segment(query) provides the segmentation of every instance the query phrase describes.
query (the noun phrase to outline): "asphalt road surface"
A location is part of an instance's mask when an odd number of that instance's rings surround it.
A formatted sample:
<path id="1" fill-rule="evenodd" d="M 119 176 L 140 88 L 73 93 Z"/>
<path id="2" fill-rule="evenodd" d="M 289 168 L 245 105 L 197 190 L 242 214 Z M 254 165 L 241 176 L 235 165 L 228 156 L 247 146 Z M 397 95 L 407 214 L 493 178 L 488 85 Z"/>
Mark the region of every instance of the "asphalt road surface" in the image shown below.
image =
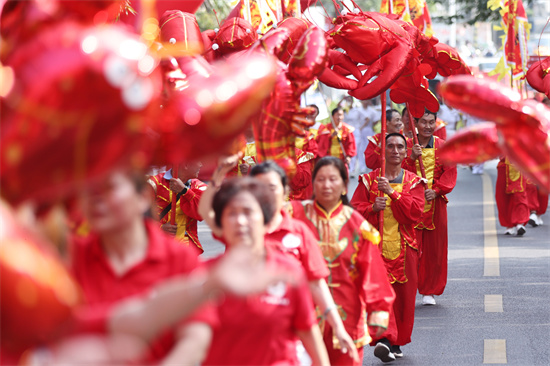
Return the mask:
<path id="1" fill-rule="evenodd" d="M 448 213 L 449 223 L 449 257 L 448 282 L 444 295 L 436 297 L 437 306 L 422 306 L 419 294 L 417 299 L 415 324 L 411 344 L 401 347 L 405 357 L 394 361 L 393 365 L 461 365 L 502 364 L 529 366 L 550 364 L 550 214 L 543 215 L 544 225 L 535 228 L 527 227 L 527 233 L 522 237 L 504 236 L 505 229 L 499 225 L 497 209 L 494 200 L 494 190 L 496 179 L 496 161 L 486 162 L 484 175 L 473 175 L 469 168 L 459 167 L 457 185 L 449 197 Z M 223 246 L 213 240 L 207 227 L 202 222 L 199 226 L 199 236 L 205 248 L 204 257 L 211 257 L 223 252 Z M 373 348 L 366 346 L 363 365 L 382 365 L 381 361 L 373 356 Z M 352 178 L 348 192 L 354 192 L 358 178 Z"/>

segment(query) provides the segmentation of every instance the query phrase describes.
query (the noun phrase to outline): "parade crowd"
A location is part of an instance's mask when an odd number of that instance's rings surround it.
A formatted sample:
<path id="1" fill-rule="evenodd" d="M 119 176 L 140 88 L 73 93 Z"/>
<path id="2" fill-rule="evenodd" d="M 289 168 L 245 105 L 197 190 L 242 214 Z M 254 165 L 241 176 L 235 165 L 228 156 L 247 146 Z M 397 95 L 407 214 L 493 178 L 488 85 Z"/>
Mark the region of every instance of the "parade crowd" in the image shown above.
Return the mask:
<path id="1" fill-rule="evenodd" d="M 413 121 L 418 143 L 414 143 L 407 110 L 377 108 L 373 99 L 346 110 L 340 105 L 333 110 L 331 123 L 313 127 L 296 145 L 297 170 L 292 177 L 273 161 L 257 161 L 252 133 L 247 134 L 248 145 L 237 154 L 220 158 L 208 182 L 199 181 L 201 162 L 186 162 L 146 175 L 128 171 L 117 171 L 84 189 L 80 215 L 72 217 L 69 267 L 85 297 L 69 339 L 51 347 L 51 351 L 35 350 L 30 357 L 30 364 L 47 364 L 85 359 L 88 352 L 106 363 L 204 365 L 361 365 L 367 349 L 384 363 L 404 357 L 403 347 L 411 342 L 417 292 L 423 305 L 433 306 L 447 284 L 447 195 L 455 188 L 458 167 L 444 164 L 437 153 L 448 135 L 468 122 L 465 116 L 443 105 L 441 110 L 446 122 L 430 111 Z M 526 233 L 525 225 L 540 226 L 549 201 L 503 157 L 499 162 L 496 195 L 500 224 L 507 228 L 506 234 L 520 236 Z M 225 253 L 214 259 L 200 260 L 204 249 L 198 237 L 197 222 L 202 220 L 211 228 L 213 237 L 225 245 Z M 104 351 L 115 346 L 107 342 L 100 346 L 85 339 L 74 348 L 61 345 L 87 333 L 102 337 L 131 336 L 132 341 L 117 343 L 118 351 Z M 384 112 L 387 120 L 386 136 L 374 132 Z M 347 192 L 350 176 L 359 180 L 356 192 Z M 483 165 L 472 167 L 472 174 L 482 174 Z M 381 148 L 381 139 L 385 139 L 385 152 Z M 386 157 L 382 175 L 382 155 Z"/>

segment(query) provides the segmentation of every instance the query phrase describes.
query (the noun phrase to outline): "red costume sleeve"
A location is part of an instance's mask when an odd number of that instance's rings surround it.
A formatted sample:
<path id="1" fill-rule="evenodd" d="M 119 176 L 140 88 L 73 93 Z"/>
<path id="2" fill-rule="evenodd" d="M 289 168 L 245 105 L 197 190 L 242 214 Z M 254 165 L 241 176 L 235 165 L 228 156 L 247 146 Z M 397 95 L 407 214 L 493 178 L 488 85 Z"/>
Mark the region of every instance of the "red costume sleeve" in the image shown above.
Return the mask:
<path id="1" fill-rule="evenodd" d="M 200 215 L 198 211 L 199 202 L 201 198 L 203 193 L 206 189 L 206 184 L 194 178 L 191 182 L 191 186 L 186 193 L 182 195 L 179 201 L 180 207 L 184 214 L 188 216 L 197 220 L 202 221 L 202 217 Z"/>
<path id="2" fill-rule="evenodd" d="M 342 138 L 342 144 L 345 150 L 345 152 L 348 157 L 352 157 L 357 155 L 355 136 L 354 137 L 353 131 L 352 133 L 348 126 L 344 127 L 344 132 Z"/>
<path id="3" fill-rule="evenodd" d="M 375 171 L 370 173 L 359 176 L 359 183 L 350 202 L 350 203 L 358 213 L 359 213 L 372 224 L 377 227 L 378 213 L 373 211 L 373 204 L 370 199 L 371 181 L 371 176 L 378 176 L 379 168 Z"/>
<path id="4" fill-rule="evenodd" d="M 364 153 L 366 166 L 370 169 L 374 170 L 380 168 L 381 166 L 380 151 L 380 147 L 378 146 L 378 142 L 381 134 L 378 134 L 369 138 L 369 142 L 366 149 Z M 373 142 L 373 140 L 376 141 L 377 142 Z"/>
<path id="5" fill-rule="evenodd" d="M 327 128 L 326 125 L 321 125 L 321 126 L 318 131 L 318 134 L 315 140 L 316 140 L 317 146 L 317 156 L 319 157 L 323 157 L 329 155 L 330 147 L 330 138 L 331 134 L 330 129 Z"/>
<path id="6" fill-rule="evenodd" d="M 305 152 L 309 152 L 313 154 L 316 158 L 318 155 L 318 145 L 316 140 L 314 136 L 309 132 L 308 133 L 305 137 L 306 141 L 301 149 Z"/>
<path id="7" fill-rule="evenodd" d="M 419 178 L 415 176 L 413 186 L 410 191 L 411 192 L 397 194 L 395 200 L 392 196 L 391 210 L 393 215 L 398 222 L 403 225 L 412 225 L 417 223 L 421 219 L 424 206 L 424 187 Z"/>
<path id="8" fill-rule="evenodd" d="M 435 179 L 432 188 L 437 195 L 445 195 L 451 192 L 454 188 L 456 184 L 457 176 L 457 170 L 456 166 L 451 167 L 447 166 L 442 167 L 443 172 L 439 179 Z"/>
<path id="9" fill-rule="evenodd" d="M 434 176 L 434 180 L 432 188 L 437 195 L 445 195 L 451 192 L 454 188 L 456 184 L 457 176 L 457 170 L 456 165 L 452 166 L 442 164 L 440 167 L 441 173 L 438 178 Z M 434 142 L 434 147 L 439 148 L 446 142 L 442 140 L 437 138 L 436 138 Z"/>
<path id="10" fill-rule="evenodd" d="M 298 191 L 302 190 L 306 188 L 312 184 L 312 180 L 311 161 L 305 161 L 305 162 L 297 164 L 297 168 L 294 177 L 290 180 L 289 185 L 292 191 Z M 308 199 L 312 197 L 308 197 L 303 199 Z"/>

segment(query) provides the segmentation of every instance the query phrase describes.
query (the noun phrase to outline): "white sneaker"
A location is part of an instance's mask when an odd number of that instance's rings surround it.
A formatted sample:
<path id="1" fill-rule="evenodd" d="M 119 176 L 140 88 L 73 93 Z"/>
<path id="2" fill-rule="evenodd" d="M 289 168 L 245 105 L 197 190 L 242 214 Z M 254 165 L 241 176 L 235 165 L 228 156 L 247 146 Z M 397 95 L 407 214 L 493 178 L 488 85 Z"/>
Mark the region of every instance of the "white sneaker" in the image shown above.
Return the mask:
<path id="1" fill-rule="evenodd" d="M 422 305 L 436 305 L 436 303 L 435 299 L 433 295 L 423 295 L 422 300 Z"/>
<path id="2" fill-rule="evenodd" d="M 378 342 L 375 347 L 374 350 L 374 356 L 380 359 L 383 363 L 391 362 L 395 361 L 396 357 L 395 356 L 391 351 L 390 347 L 389 347 L 385 344 L 381 342 Z"/>
<path id="3" fill-rule="evenodd" d="M 541 217 L 542 216 L 537 215 L 537 219 L 536 222 L 538 226 L 539 226 L 543 225 L 543 221 Z"/>
<path id="4" fill-rule="evenodd" d="M 507 227 L 507 231 L 506 229 L 505 235 L 509 235 L 516 236 L 517 232 L 517 231 L 516 227 L 509 227 L 508 229 Z"/>
<path id="5" fill-rule="evenodd" d="M 526 232 L 526 230 L 524 226 L 520 224 L 519 224 L 515 226 L 516 232 L 516 236 L 523 236 Z"/>
<path id="6" fill-rule="evenodd" d="M 532 226 L 532 227 L 536 227 L 539 226 L 538 221 L 538 216 L 534 212 L 530 214 L 528 224 Z"/>

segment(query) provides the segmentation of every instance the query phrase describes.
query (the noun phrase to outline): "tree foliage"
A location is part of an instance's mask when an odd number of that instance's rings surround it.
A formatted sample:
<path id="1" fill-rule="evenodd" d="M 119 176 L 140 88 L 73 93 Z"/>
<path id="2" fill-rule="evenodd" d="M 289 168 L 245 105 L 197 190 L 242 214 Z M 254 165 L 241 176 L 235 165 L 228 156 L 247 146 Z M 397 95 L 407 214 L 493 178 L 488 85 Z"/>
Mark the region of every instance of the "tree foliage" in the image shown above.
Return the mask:
<path id="1" fill-rule="evenodd" d="M 454 21 L 461 23 L 473 24 L 477 22 L 496 22 L 500 21 L 501 17 L 498 11 L 493 11 L 487 8 L 487 0 L 454 0 L 456 5 L 456 15 L 445 15 L 436 17 L 432 16 L 432 21 L 437 22 L 442 22 L 450 24 Z M 428 0 L 428 4 L 441 4 L 444 8 L 449 9 L 452 0 Z M 533 0 L 523 0 L 524 6 L 526 7 L 531 4 Z"/>

